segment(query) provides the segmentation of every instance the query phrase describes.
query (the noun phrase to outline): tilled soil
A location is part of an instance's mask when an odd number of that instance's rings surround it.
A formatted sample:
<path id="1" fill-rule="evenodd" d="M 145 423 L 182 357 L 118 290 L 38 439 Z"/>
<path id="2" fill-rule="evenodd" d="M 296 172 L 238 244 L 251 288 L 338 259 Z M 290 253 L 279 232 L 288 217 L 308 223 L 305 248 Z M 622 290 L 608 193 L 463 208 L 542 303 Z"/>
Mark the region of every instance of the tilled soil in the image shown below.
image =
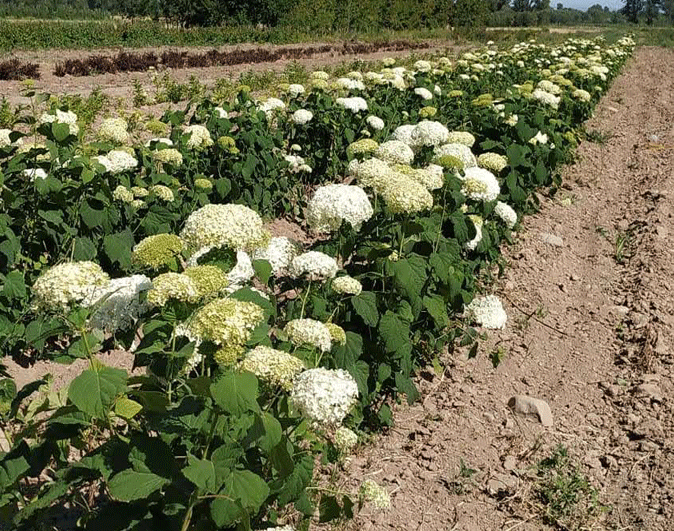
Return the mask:
<path id="1" fill-rule="evenodd" d="M 464 349 L 447 356 L 444 374 L 423 373 L 419 379 L 425 395 L 415 406 L 397 408 L 394 428 L 350 459 L 339 487 L 353 492 L 364 478 L 375 479 L 391 493 L 392 505 L 386 512 L 365 507 L 346 528 L 360 531 L 392 529 L 410 531 L 528 530 L 555 529 L 555 516 L 544 516 L 551 509 L 542 502 L 535 466 L 561 444 L 599 493 L 593 512 L 591 495 L 582 492 L 570 515 L 559 520 L 571 529 L 674 530 L 674 421 L 673 414 L 674 255 L 674 50 L 641 47 L 607 94 L 587 126 L 596 142 L 583 142 L 578 151 L 578 163 L 565 169 L 565 187 L 553 198 L 544 198 L 540 213 L 525 219 L 515 246 L 504 251 L 510 264 L 496 289 L 510 316 L 505 331 L 491 332 L 476 360 L 468 360 Z M 553 427 L 544 427 L 536 417 L 518 415 L 509 409 L 508 402 L 513 395 L 528 395 L 548 402 L 554 419 Z M 488 354 L 500 346 L 506 356 L 495 370 Z"/>
<path id="2" fill-rule="evenodd" d="M 58 77 L 54 74 L 55 65 L 68 59 L 84 59 L 93 55 L 113 56 L 123 51 L 136 54 L 153 53 L 160 55 L 165 51 L 205 53 L 213 49 L 225 53 L 239 52 L 253 53 L 257 50 L 272 52 L 282 49 L 291 50 L 319 49 L 330 46 L 333 50 L 298 58 L 297 62 L 309 70 L 354 61 L 379 61 L 387 57 L 408 57 L 411 48 L 400 49 L 399 45 L 369 53 L 349 53 L 349 43 L 331 44 L 318 42 L 283 46 L 246 44 L 215 47 L 155 47 L 128 49 L 122 48 L 117 49 L 24 51 L 15 52 L 3 59 L 17 58 L 23 62 L 39 63 L 41 76 L 35 83 L 36 91 L 54 94 L 76 94 L 87 96 L 93 89 L 98 88 L 109 97 L 127 99 L 128 107 L 132 107 L 133 84 L 138 81 L 149 93 L 153 92 L 150 72 L 120 72 L 81 77 L 70 76 Z M 173 80 L 185 84 L 194 74 L 202 84 L 212 85 L 219 79 L 237 79 L 240 74 L 249 71 L 282 71 L 293 60 L 285 58 L 272 62 L 261 62 L 222 66 L 171 69 L 167 68 L 161 71 L 169 72 Z M 12 104 L 26 104 L 30 101 L 20 95 L 22 81 L 0 81 L 0 96 L 4 96 Z M 420 51 L 424 53 L 464 49 L 451 41 L 431 40 L 424 42 L 429 46 Z"/>

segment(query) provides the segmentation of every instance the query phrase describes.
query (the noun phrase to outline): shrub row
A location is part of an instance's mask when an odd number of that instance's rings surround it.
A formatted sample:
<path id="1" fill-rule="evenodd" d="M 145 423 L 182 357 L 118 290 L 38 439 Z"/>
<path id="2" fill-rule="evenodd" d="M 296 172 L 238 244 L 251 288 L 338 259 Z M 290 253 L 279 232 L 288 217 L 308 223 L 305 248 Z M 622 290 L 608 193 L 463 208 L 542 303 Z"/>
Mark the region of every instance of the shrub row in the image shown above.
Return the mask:
<path id="1" fill-rule="evenodd" d="M 11 59 L 0 63 L 0 80 L 21 80 L 30 78 L 34 80 L 40 78 L 39 65 L 34 63 L 23 63 L 17 59 Z"/>

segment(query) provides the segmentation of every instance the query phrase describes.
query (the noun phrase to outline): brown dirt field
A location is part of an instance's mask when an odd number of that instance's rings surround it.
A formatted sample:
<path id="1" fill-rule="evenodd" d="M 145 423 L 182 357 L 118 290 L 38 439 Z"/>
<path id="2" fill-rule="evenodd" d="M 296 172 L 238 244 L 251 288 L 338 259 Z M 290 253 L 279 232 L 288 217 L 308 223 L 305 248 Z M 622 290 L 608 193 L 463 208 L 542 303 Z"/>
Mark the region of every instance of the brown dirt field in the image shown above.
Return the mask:
<path id="1" fill-rule="evenodd" d="M 496 288 L 510 317 L 506 330 L 491 333 L 476 360 L 468 360 L 464 350 L 446 357 L 444 374 L 423 373 L 420 382 L 425 394 L 416 405 L 396 408 L 394 428 L 351 458 L 339 487 L 354 492 L 364 478 L 375 479 L 391 493 L 392 505 L 386 512 L 365 507 L 344 530 L 462 531 L 495 530 L 537 531 L 557 528 L 542 517 L 544 509 L 536 495 L 532 466 L 549 456 L 556 445 L 563 444 L 599 493 L 599 502 L 606 507 L 602 514 L 568 529 L 665 530 L 674 529 L 674 430 L 673 408 L 674 268 L 673 253 L 674 217 L 674 50 L 641 47 L 598 107 L 587 128 L 611 135 L 605 143 L 583 142 L 578 151 L 578 163 L 565 169 L 565 187 L 555 198 L 544 198 L 540 213 L 525 219 L 515 246 L 505 251 L 510 266 Z M 510 397 L 521 394 L 543 399 L 550 405 L 555 424 L 547 429 L 535 418 L 516 415 L 506 406 Z M 505 360 L 494 370 L 487 355 L 496 344 L 506 349 Z M 616 259 L 616 235 L 629 234 L 622 265 Z M 540 235 L 548 233 L 562 238 L 561 247 L 545 243 Z M 461 462 L 476 472 L 469 478 L 460 476 Z"/>
<path id="2" fill-rule="evenodd" d="M 120 52 L 140 53 L 153 52 L 159 55 L 165 50 L 184 51 L 192 53 L 201 53 L 214 49 L 223 52 L 236 50 L 319 47 L 325 44 L 337 44 L 316 42 L 293 45 L 276 46 L 272 45 L 246 44 L 216 47 L 109 48 L 90 50 L 68 50 L 20 51 L 0 56 L 0 60 L 17 58 L 25 62 L 32 62 L 40 64 L 41 78 L 35 82 L 36 91 L 54 94 L 78 94 L 85 96 L 98 87 L 111 98 L 122 98 L 128 100 L 128 107 L 132 107 L 133 82 L 137 80 L 152 94 L 151 74 L 147 72 L 129 72 L 81 77 L 68 76 L 58 77 L 53 74 L 55 63 L 70 59 L 83 59 L 92 55 L 115 55 Z M 237 79 L 240 74 L 249 71 L 261 72 L 270 70 L 281 72 L 292 60 L 280 60 L 274 62 L 198 68 L 165 69 L 176 82 L 186 83 L 192 75 L 196 75 L 201 83 L 209 85 L 222 78 Z M 410 50 L 400 51 L 380 51 L 368 54 L 343 54 L 335 51 L 297 60 L 297 62 L 308 69 L 312 69 L 355 61 L 378 61 L 388 57 L 398 57 L 409 56 Z M 29 100 L 20 96 L 21 81 L 0 81 L 0 96 L 5 96 L 11 104 L 27 104 Z M 429 41 L 430 47 L 419 51 L 421 53 L 430 53 L 448 50 L 455 53 L 468 47 L 458 47 L 451 41 L 435 41 Z"/>

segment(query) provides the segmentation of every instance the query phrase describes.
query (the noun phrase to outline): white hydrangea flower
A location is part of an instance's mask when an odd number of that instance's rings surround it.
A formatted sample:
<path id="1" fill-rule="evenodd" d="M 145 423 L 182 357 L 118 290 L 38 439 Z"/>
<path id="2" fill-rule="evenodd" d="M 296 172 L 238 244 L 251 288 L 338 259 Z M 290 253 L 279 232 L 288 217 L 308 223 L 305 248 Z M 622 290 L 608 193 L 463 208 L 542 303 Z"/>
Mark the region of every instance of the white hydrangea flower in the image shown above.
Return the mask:
<path id="1" fill-rule="evenodd" d="M 273 273 L 277 275 L 288 268 L 293 260 L 297 255 L 297 247 L 288 237 L 272 237 L 265 248 L 256 249 L 253 254 L 253 259 L 258 260 L 267 260 L 271 265 Z"/>
<path id="2" fill-rule="evenodd" d="M 472 200 L 489 202 L 495 200 L 500 193 L 500 186 L 496 177 L 489 171 L 483 168 L 473 167 L 465 170 L 464 176 L 459 178 L 463 180 L 462 193 Z"/>
<path id="3" fill-rule="evenodd" d="M 414 63 L 414 69 L 420 72 L 429 72 L 432 68 L 432 67 L 431 63 L 425 60 L 419 60 Z"/>
<path id="4" fill-rule="evenodd" d="M 305 87 L 301 84 L 290 84 L 288 88 L 288 92 L 291 97 L 296 97 L 300 95 L 305 93 Z"/>
<path id="5" fill-rule="evenodd" d="M 362 284 L 356 279 L 352 277 L 348 276 L 342 276 L 335 278 L 332 282 L 332 289 L 339 293 L 351 295 L 359 295 L 362 291 Z"/>
<path id="6" fill-rule="evenodd" d="M 123 150 L 112 150 L 107 155 L 95 157 L 99 163 L 105 167 L 106 171 L 114 175 L 133 169 L 138 166 L 138 161 L 134 156 Z"/>
<path id="7" fill-rule="evenodd" d="M 433 99 L 433 93 L 427 89 L 422 87 L 418 87 L 414 89 L 414 93 L 420 97 L 422 99 L 427 101 Z"/>
<path id="8" fill-rule="evenodd" d="M 329 328 L 322 322 L 311 319 L 295 319 L 288 322 L 284 327 L 284 331 L 288 336 L 293 344 L 297 346 L 310 345 L 316 348 L 322 352 L 328 352 L 332 347 L 332 339 Z"/>
<path id="9" fill-rule="evenodd" d="M 310 77 L 314 79 L 320 79 L 326 81 L 328 80 L 330 76 L 327 72 L 318 70 L 311 73 Z"/>
<path id="10" fill-rule="evenodd" d="M 537 84 L 537 88 L 554 95 L 559 95 L 562 91 L 560 87 L 551 81 L 547 80 L 542 80 Z"/>
<path id="11" fill-rule="evenodd" d="M 332 370 L 321 368 L 306 370 L 296 377 L 291 395 L 292 401 L 301 413 L 319 427 L 326 428 L 340 425 L 350 410 L 356 403 L 358 395 L 358 387 L 352 376 L 342 369 Z"/>
<path id="12" fill-rule="evenodd" d="M 341 106 L 349 110 L 354 113 L 362 111 L 368 111 L 368 106 L 366 101 L 361 97 L 352 97 L 348 98 L 337 98 L 336 101 L 337 105 Z"/>
<path id="13" fill-rule="evenodd" d="M 555 95 L 545 91 L 538 88 L 531 93 L 531 97 L 534 99 L 552 107 L 554 109 L 558 109 L 561 97 Z"/>
<path id="14" fill-rule="evenodd" d="M 381 144 L 375 152 L 374 156 L 389 163 L 402 164 L 411 164 L 414 159 L 414 152 L 410 146 L 404 142 L 399 140 L 391 140 Z"/>
<path id="15" fill-rule="evenodd" d="M 100 266 L 90 261 L 82 261 L 78 262 L 67 262 L 51 267 L 36 280 L 32 288 L 36 303 L 38 307 L 56 310 L 67 310 L 70 304 L 80 302 L 98 288 L 106 286 L 110 280 L 107 274 L 103 272 Z"/>
<path id="16" fill-rule="evenodd" d="M 48 176 L 44 169 L 38 168 L 27 168 L 22 171 L 23 175 L 33 181 L 40 179 L 44 180 Z"/>
<path id="17" fill-rule="evenodd" d="M 469 305 L 465 306 L 464 311 L 467 317 L 473 320 L 482 326 L 489 329 L 504 329 L 507 321 L 507 314 L 504 309 L 500 300 L 497 296 L 491 295 L 486 295 L 488 296 L 475 298 Z"/>
<path id="18" fill-rule="evenodd" d="M 392 213 L 397 214 L 410 214 L 428 210 L 433 207 L 433 197 L 424 185 L 413 178 L 403 174 L 398 174 L 396 177 L 382 184 L 380 192 L 386 204 L 387 209 Z"/>
<path id="19" fill-rule="evenodd" d="M 239 366 L 240 370 L 247 371 L 253 373 L 257 378 L 273 388 L 279 388 L 289 392 L 292 388 L 294 378 L 305 369 L 304 362 L 298 358 L 286 352 L 265 346 L 259 345 L 249 352 Z"/>
<path id="20" fill-rule="evenodd" d="M 222 108 L 223 107 L 218 106 L 213 109 L 218 118 L 222 119 L 226 119 L 229 117 L 227 111 Z"/>
<path id="21" fill-rule="evenodd" d="M 413 147 L 412 134 L 415 129 L 416 125 L 403 125 L 396 128 L 392 135 L 393 139 L 403 142 L 409 146 Z"/>
<path id="22" fill-rule="evenodd" d="M 266 245 L 269 236 L 259 215 L 249 208 L 242 205 L 228 204 L 208 204 L 193 212 L 187 219 L 180 235 L 190 249 L 200 249 L 208 246 L 227 247 L 237 250 L 252 250 Z"/>
<path id="23" fill-rule="evenodd" d="M 118 144 L 126 144 L 129 140 L 129 135 L 127 131 L 128 125 L 126 121 L 122 118 L 108 118 L 103 121 L 98 129 L 98 133 L 101 139 Z"/>
<path id="24" fill-rule="evenodd" d="M 428 190 L 435 190 L 441 188 L 444 184 L 444 179 L 442 167 L 435 165 L 430 165 L 425 168 L 413 168 L 408 165 L 393 164 L 392 167 L 395 171 L 413 179 L 415 181 L 422 185 Z"/>
<path id="25" fill-rule="evenodd" d="M 218 345 L 231 346 L 230 350 L 236 350 L 247 342 L 252 331 L 264 318 L 264 311 L 255 303 L 228 298 L 220 298 L 210 302 L 198 310 L 193 316 L 188 328 L 192 334 L 202 340 L 211 341 Z"/>
<path id="26" fill-rule="evenodd" d="M 376 131 L 382 130 L 385 126 L 385 122 L 380 118 L 376 116 L 372 115 L 371 115 L 367 117 L 366 122 L 367 123 L 369 127 Z"/>
<path id="27" fill-rule="evenodd" d="M 472 221 L 476 231 L 475 237 L 471 240 L 465 243 L 465 248 L 471 251 L 475 250 L 482 239 L 482 230 L 483 220 L 480 216 L 474 215 L 469 215 L 470 220 Z"/>
<path id="28" fill-rule="evenodd" d="M 246 252 L 238 250 L 236 254 L 237 261 L 235 266 L 233 268 L 227 275 L 228 284 L 225 290 L 228 293 L 233 293 L 247 284 L 255 275 L 255 273 L 250 256 Z"/>
<path id="29" fill-rule="evenodd" d="M 518 217 L 517 214 L 513 208 L 504 202 L 498 201 L 496 204 L 494 211 L 499 218 L 505 223 L 508 228 L 512 229 L 517 222 Z"/>
<path id="30" fill-rule="evenodd" d="M 496 153 L 488 152 L 482 154 L 478 156 L 477 162 L 479 167 L 498 173 L 500 173 L 504 168 L 508 166 L 508 161 L 506 157 Z"/>
<path id="31" fill-rule="evenodd" d="M 548 135 L 543 133 L 539 130 L 538 132 L 534 137 L 529 140 L 529 143 L 536 145 L 539 143 L 543 144 L 547 144 L 548 140 L 549 140 Z"/>
<path id="32" fill-rule="evenodd" d="M 101 329 L 106 332 L 114 332 L 118 330 L 125 330 L 132 326 L 140 316 L 148 307 L 147 303 L 140 301 L 140 294 L 152 288 L 152 281 L 146 275 L 132 275 L 132 276 L 109 280 L 108 285 L 97 287 L 88 294 L 81 303 L 83 307 L 95 309 L 89 320 L 89 325 L 93 328 Z"/>
<path id="33" fill-rule="evenodd" d="M 291 263 L 289 269 L 292 277 L 297 278 L 307 273 L 309 280 L 322 280 L 335 277 L 339 268 L 336 260 L 332 257 L 321 252 L 315 251 L 308 251 L 294 258 Z"/>
<path id="34" fill-rule="evenodd" d="M 167 163 L 176 166 L 182 165 L 183 161 L 183 156 L 181 152 L 176 149 L 172 148 L 168 148 L 153 152 L 153 158 L 157 161 L 163 163 Z"/>
<path id="35" fill-rule="evenodd" d="M 268 121 L 272 118 L 275 112 L 285 109 L 285 103 L 281 100 L 277 98 L 271 97 L 262 103 L 258 105 L 258 109 L 264 112 Z"/>
<path id="36" fill-rule="evenodd" d="M 359 230 L 362 223 L 370 219 L 373 214 L 373 208 L 367 195 L 363 189 L 358 186 L 341 184 L 331 184 L 317 188 L 312 198 L 307 204 L 306 217 L 311 227 L 318 231 L 331 232 L 339 230 L 341 224 L 345 221 L 351 225 L 355 230 Z"/>
<path id="37" fill-rule="evenodd" d="M 154 185 L 149 189 L 156 196 L 164 201 L 169 202 L 173 202 L 175 198 L 172 190 L 166 186 L 162 185 Z"/>
<path id="38" fill-rule="evenodd" d="M 9 129 L 0 129 L 0 148 L 12 146 L 18 146 L 22 144 L 23 140 L 19 137 L 14 143 L 10 139 L 10 135 L 13 131 Z"/>
<path id="39" fill-rule="evenodd" d="M 591 101 L 591 97 L 590 93 L 582 89 L 577 89 L 572 92 L 572 96 L 577 99 L 581 100 L 579 101 L 587 102 Z"/>
<path id="40" fill-rule="evenodd" d="M 372 503 L 376 507 L 382 509 L 386 509 L 390 507 L 390 496 L 387 490 L 383 487 L 379 485 L 373 480 L 367 479 L 361 485 L 359 491 L 359 496 L 363 501 Z"/>
<path id="41" fill-rule="evenodd" d="M 447 143 L 449 132 L 447 128 L 440 123 L 435 121 L 423 120 L 416 125 L 411 135 L 413 146 L 428 146 L 435 147 Z"/>
<path id="42" fill-rule="evenodd" d="M 450 156 L 456 158 L 463 164 L 464 168 L 477 167 L 477 160 L 469 147 L 463 144 L 449 143 L 450 144 L 445 144 L 435 148 L 434 153 L 434 159 L 437 163 L 443 156 Z"/>
<path id="43" fill-rule="evenodd" d="M 56 110 L 55 114 L 49 113 L 44 113 L 40 116 L 39 121 L 41 124 L 50 123 L 54 123 L 69 124 L 69 131 L 71 135 L 77 135 L 79 132 L 79 128 L 76 122 L 78 118 L 74 112 L 70 111 L 66 111 Z"/>
<path id="44" fill-rule="evenodd" d="M 152 288 L 148 291 L 147 300 L 151 306 L 162 307 L 171 299 L 188 302 L 194 302 L 198 297 L 198 291 L 192 279 L 188 276 L 183 274 L 172 272 L 163 273 L 152 279 Z"/>
<path id="45" fill-rule="evenodd" d="M 213 145 L 213 141 L 207 128 L 202 125 L 194 124 L 184 128 L 184 133 L 190 135 L 189 139 L 187 140 L 186 147 L 190 149 L 201 149 Z"/>
<path id="46" fill-rule="evenodd" d="M 365 90 L 365 85 L 361 80 L 348 78 L 349 77 L 343 77 L 337 79 L 335 83 L 337 87 L 348 90 Z"/>
<path id="47" fill-rule="evenodd" d="M 343 455 L 348 455 L 358 442 L 358 436 L 351 429 L 341 426 L 335 431 L 334 440 L 335 448 Z"/>
<path id="48" fill-rule="evenodd" d="M 303 172 L 308 173 L 312 173 L 312 168 L 306 163 L 304 158 L 298 155 L 284 155 L 284 159 L 289 163 L 288 171 L 294 174 Z"/>
<path id="49" fill-rule="evenodd" d="M 470 133 L 465 131 L 451 131 L 449 135 L 447 143 L 452 144 L 462 144 L 472 148 L 476 140 L 474 136 Z"/>
<path id="50" fill-rule="evenodd" d="M 304 109 L 299 109 L 293 113 L 292 118 L 293 122 L 298 125 L 303 125 L 310 122 L 313 118 L 313 114 L 311 111 Z"/>

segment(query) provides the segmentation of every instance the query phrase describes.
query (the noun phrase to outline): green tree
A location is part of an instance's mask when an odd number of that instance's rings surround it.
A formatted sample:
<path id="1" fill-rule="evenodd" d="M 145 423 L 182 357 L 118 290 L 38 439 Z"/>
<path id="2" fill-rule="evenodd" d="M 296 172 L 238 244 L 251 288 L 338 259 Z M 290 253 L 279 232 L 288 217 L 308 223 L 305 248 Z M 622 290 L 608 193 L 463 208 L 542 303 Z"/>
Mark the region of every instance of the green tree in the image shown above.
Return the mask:
<path id="1" fill-rule="evenodd" d="M 634 23 L 638 23 L 638 18 L 643 9 L 643 0 L 624 0 L 625 4 L 621 11 L 625 16 L 628 21 Z"/>

